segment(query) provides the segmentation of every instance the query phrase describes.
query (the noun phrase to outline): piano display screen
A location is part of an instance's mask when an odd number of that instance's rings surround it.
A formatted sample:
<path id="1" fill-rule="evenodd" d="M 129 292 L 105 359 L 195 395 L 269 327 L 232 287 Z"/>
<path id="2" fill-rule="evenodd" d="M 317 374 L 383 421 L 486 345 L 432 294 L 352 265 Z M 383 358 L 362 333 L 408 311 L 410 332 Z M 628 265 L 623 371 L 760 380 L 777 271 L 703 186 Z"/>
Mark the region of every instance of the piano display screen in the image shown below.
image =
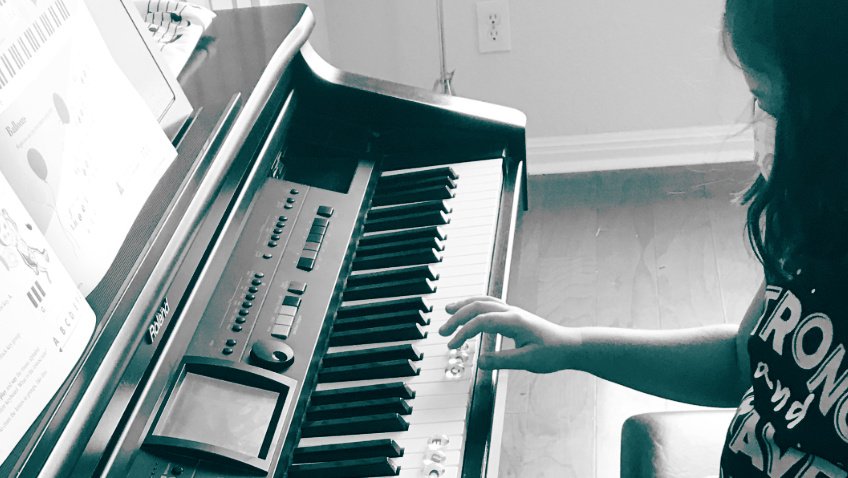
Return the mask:
<path id="1" fill-rule="evenodd" d="M 268 434 L 269 424 L 274 423 L 275 410 L 280 399 L 280 392 L 263 389 L 194 373 L 187 372 L 171 397 L 157 424 L 154 434 L 165 437 L 202 443 L 237 452 L 251 457 L 261 457 L 262 446 Z"/>

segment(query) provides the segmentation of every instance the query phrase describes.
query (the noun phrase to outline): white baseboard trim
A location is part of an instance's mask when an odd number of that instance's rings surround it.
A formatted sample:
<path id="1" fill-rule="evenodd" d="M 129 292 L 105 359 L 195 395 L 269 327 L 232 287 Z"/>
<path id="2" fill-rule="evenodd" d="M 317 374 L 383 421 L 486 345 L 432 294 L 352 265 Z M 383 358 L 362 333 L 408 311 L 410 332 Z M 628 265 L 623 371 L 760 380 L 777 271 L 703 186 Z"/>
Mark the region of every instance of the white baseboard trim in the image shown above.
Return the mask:
<path id="1" fill-rule="evenodd" d="M 734 124 L 721 126 L 701 127 L 553 137 L 527 138 L 527 170 L 529 175 L 555 174 L 596 171 L 721 163 L 747 161 L 753 159 L 753 140 L 751 128 L 743 124 Z"/>

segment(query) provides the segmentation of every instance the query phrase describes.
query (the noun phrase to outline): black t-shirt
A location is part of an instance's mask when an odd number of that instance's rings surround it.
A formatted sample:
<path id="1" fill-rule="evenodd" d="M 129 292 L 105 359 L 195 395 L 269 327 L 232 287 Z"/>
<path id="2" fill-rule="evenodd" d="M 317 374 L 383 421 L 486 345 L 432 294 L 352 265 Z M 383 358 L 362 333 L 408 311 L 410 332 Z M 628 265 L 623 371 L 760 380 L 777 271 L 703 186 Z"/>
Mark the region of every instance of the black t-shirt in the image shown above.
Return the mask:
<path id="1" fill-rule="evenodd" d="M 805 478 L 848 477 L 848 353 L 848 284 L 833 283 L 813 285 L 806 283 L 802 273 L 788 285 L 785 281 L 770 280 L 765 292 L 766 308 L 748 339 L 752 386 L 745 395 L 729 428 L 721 461 L 721 477 L 726 478 L 768 477 Z"/>

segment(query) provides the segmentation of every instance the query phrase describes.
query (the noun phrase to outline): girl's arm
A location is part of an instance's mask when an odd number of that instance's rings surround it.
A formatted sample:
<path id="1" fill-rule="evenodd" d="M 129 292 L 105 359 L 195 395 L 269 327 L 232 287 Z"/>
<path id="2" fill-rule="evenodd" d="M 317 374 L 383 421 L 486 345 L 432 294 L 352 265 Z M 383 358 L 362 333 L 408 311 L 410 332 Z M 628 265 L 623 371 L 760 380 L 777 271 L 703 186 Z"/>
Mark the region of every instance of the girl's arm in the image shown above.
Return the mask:
<path id="1" fill-rule="evenodd" d="M 462 326 L 449 343 L 449 347 L 458 347 L 466 340 L 481 332 L 500 333 L 514 339 L 517 347 L 481 356 L 479 364 L 484 369 L 502 368 L 527 370 L 544 373 L 567 369 L 581 370 L 640 391 L 666 398 L 700 405 L 734 407 L 750 385 L 750 374 L 747 350 L 747 337 L 762 312 L 764 286 L 760 287 L 740 325 L 719 325 L 677 330 L 640 330 L 598 327 L 572 328 L 556 325 L 528 312 L 489 297 L 471 298 L 448 306 L 447 310 L 454 315 L 439 331 L 447 336 Z"/>

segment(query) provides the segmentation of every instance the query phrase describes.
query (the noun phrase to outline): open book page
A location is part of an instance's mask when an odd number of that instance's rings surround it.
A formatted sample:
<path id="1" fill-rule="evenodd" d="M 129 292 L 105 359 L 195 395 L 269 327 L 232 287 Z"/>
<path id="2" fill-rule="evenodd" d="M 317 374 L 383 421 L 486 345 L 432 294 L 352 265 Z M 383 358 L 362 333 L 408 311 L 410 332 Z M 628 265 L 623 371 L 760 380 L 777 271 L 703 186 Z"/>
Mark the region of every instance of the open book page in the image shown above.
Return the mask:
<path id="1" fill-rule="evenodd" d="M 95 315 L 26 210 L 0 173 L 0 323 L 4 327 L 0 338 L 0 462 L 4 461 L 11 451 L 64 381 L 81 356 L 94 331 Z"/>
<path id="2" fill-rule="evenodd" d="M 0 169 L 64 264 L 82 293 L 87 295 L 105 275 L 143 204 L 176 156 L 176 152 L 142 99 L 113 60 L 84 2 L 80 0 L 41 0 L 34 2 L 0 2 Z"/>

